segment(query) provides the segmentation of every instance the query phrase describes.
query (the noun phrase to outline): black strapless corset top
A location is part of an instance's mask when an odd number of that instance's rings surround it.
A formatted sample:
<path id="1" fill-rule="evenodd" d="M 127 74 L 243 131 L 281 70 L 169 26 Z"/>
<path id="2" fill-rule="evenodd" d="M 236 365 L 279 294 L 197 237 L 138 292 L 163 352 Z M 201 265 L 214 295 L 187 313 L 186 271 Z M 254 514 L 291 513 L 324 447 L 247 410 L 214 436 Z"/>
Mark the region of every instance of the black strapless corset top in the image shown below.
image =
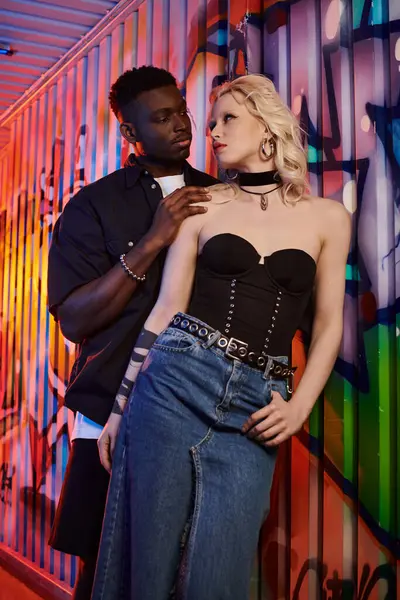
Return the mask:
<path id="1" fill-rule="evenodd" d="M 252 244 L 240 236 L 228 233 L 222 233 L 214 236 L 207 241 L 198 257 L 194 288 L 188 312 L 228 335 L 249 343 L 253 351 L 264 352 L 273 356 L 286 356 L 290 351 L 291 340 L 301 320 L 310 299 L 316 272 L 316 262 L 306 251 L 291 248 L 279 250 L 262 258 Z"/>
<path id="2" fill-rule="evenodd" d="M 222 276 L 235 277 L 242 277 L 258 266 L 266 270 L 273 281 L 289 292 L 300 293 L 312 287 L 314 281 L 316 266 L 314 259 L 306 252 L 302 250 L 289 248 L 276 251 L 269 255 L 262 257 L 251 243 L 238 235 L 227 233 L 216 235 L 208 240 L 204 246 L 201 256 L 202 264 L 211 271 Z"/>

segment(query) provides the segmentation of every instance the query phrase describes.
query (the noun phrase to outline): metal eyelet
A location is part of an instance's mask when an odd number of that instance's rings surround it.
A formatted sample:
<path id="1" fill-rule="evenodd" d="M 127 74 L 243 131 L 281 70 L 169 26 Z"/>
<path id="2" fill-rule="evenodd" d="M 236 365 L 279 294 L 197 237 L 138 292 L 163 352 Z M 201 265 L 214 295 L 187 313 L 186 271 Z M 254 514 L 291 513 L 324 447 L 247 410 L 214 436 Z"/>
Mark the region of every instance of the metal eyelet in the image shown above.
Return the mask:
<path id="1" fill-rule="evenodd" d="M 228 344 L 228 340 L 227 340 L 224 338 L 220 338 L 218 341 L 217 345 L 221 348 L 226 348 L 226 347 Z"/>
<path id="2" fill-rule="evenodd" d="M 189 331 L 193 333 L 197 331 L 199 328 L 199 327 L 196 323 L 192 323 L 189 328 Z"/>
<path id="3" fill-rule="evenodd" d="M 178 316 L 174 318 L 173 323 L 174 325 L 178 325 L 181 321 L 181 317 Z"/>
<path id="4" fill-rule="evenodd" d="M 245 357 L 247 353 L 247 349 L 243 347 L 241 348 L 239 348 L 238 352 L 239 356 L 243 358 L 244 357 Z"/>
<path id="5" fill-rule="evenodd" d="M 260 367 L 264 367 L 266 363 L 266 361 L 264 357 L 263 356 L 259 356 L 257 360 L 257 365 Z"/>
<path id="6" fill-rule="evenodd" d="M 207 328 L 204 327 L 200 329 L 199 328 L 198 335 L 201 337 L 205 337 L 207 336 L 209 332 Z"/>
<path id="7" fill-rule="evenodd" d="M 182 329 L 186 329 L 190 324 L 190 323 L 187 319 L 183 319 L 181 323 L 181 327 Z"/>
<path id="8" fill-rule="evenodd" d="M 248 357 L 248 362 L 251 363 L 254 361 L 255 357 L 255 353 L 253 352 L 249 352 Z"/>

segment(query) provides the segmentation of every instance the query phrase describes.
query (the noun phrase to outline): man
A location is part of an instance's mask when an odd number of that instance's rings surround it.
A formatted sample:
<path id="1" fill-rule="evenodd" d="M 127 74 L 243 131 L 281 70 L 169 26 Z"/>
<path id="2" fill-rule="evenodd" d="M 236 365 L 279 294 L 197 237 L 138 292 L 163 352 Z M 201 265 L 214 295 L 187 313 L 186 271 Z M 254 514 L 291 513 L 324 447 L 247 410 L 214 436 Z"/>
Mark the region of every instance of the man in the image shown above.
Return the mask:
<path id="1" fill-rule="evenodd" d="M 127 166 L 82 189 L 67 205 L 55 227 L 49 258 L 48 291 L 49 309 L 58 321 L 65 337 L 79 344 L 79 351 L 71 375 L 65 398 L 66 405 L 76 413 L 70 456 L 50 541 L 52 547 L 81 557 L 73 600 L 90 600 L 109 477 L 99 460 L 97 441 L 108 418 L 137 337 L 157 297 L 165 249 L 174 238 L 183 220 L 187 217 L 208 210 L 192 204 L 209 198 L 204 187 L 216 183 L 215 179 L 192 168 L 186 161 L 190 153 L 191 125 L 185 101 L 178 90 L 174 77 L 165 70 L 152 67 L 143 67 L 125 72 L 112 87 L 110 95 L 111 108 L 120 122 L 120 130 L 125 139 L 135 146 L 136 158 L 131 155 Z"/>

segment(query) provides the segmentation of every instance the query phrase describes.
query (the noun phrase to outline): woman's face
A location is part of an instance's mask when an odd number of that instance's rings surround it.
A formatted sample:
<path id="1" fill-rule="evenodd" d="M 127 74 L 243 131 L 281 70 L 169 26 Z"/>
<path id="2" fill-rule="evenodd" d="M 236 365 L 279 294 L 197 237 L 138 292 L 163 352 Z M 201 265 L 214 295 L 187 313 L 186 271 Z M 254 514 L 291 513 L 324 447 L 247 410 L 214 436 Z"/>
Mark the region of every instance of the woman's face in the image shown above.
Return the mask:
<path id="1" fill-rule="evenodd" d="M 210 122 L 210 129 L 213 142 L 213 148 L 220 166 L 224 169 L 236 169 L 242 171 L 261 171 L 265 169 L 265 157 L 264 161 L 261 152 L 261 144 L 267 137 L 264 126 L 260 121 L 250 114 L 245 105 L 241 94 L 235 94 L 227 93 L 218 99 L 213 105 Z M 267 151 L 268 153 L 268 142 L 266 142 Z"/>

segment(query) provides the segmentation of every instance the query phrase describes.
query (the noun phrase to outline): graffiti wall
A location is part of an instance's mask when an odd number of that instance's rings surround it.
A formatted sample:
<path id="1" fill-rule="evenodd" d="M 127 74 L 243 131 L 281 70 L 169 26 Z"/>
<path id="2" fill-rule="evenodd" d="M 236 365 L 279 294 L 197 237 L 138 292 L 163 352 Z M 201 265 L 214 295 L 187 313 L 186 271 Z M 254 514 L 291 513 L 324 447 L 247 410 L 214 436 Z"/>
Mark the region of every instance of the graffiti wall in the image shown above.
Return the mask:
<path id="1" fill-rule="evenodd" d="M 400 463 L 399 458 L 400 416 L 400 212 L 400 5 L 397 0 L 305 0 L 292 1 L 258 0 L 150 0 L 133 4 L 131 13 L 57 78 L 28 107 L 3 126 L 10 130 L 10 141 L 0 152 L 0 542 L 69 586 L 75 578 L 75 560 L 48 548 L 47 540 L 68 456 L 72 417 L 62 403 L 76 348 L 64 339 L 46 309 L 47 257 L 53 226 L 64 205 L 80 187 L 122 166 L 129 150 L 121 138 L 107 102 L 108 88 L 121 72 L 133 66 L 152 63 L 172 70 L 181 84 L 196 125 L 191 162 L 201 169 L 216 173 L 206 129 L 209 93 L 218 82 L 249 72 L 263 72 L 273 79 L 281 94 L 301 120 L 308 149 L 310 179 L 314 193 L 342 202 L 353 217 L 353 241 L 347 264 L 344 338 L 335 370 L 305 429 L 281 451 L 270 516 L 263 531 L 253 581 L 252 600 L 321 599 L 392 600 L 400 589 L 396 571 L 400 556 Z M 301 375 L 306 353 L 305 341 L 299 332 L 293 343 L 293 358 Z"/>

